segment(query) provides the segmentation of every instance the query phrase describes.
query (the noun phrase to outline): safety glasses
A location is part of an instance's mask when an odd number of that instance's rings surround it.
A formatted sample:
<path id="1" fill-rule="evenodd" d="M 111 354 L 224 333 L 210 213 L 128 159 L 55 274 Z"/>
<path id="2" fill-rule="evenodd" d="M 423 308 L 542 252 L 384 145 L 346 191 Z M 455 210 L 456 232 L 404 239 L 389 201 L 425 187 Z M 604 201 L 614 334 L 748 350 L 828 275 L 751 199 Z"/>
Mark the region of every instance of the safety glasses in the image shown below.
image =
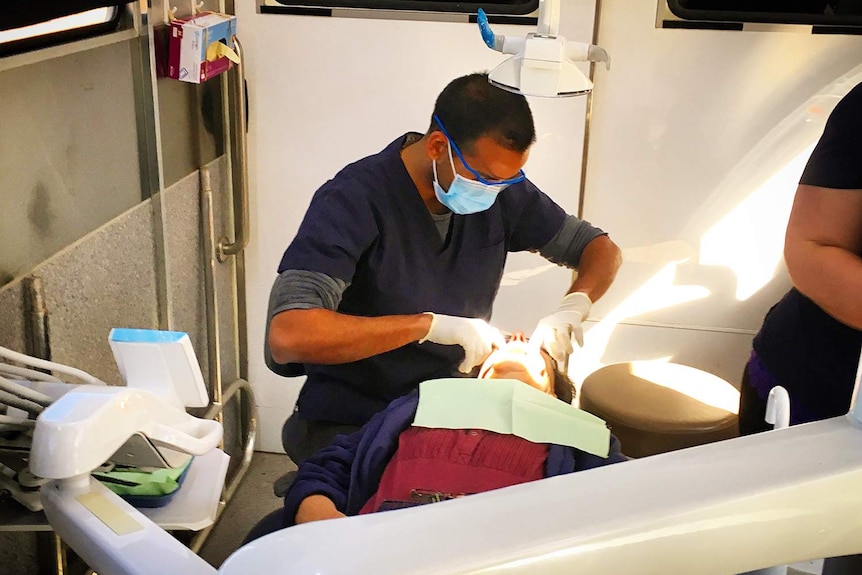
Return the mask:
<path id="1" fill-rule="evenodd" d="M 512 178 L 500 180 L 489 180 L 483 177 L 467 163 L 465 159 L 457 145 L 448 133 L 436 113 L 433 117 L 433 119 L 450 142 L 452 148 L 455 152 L 462 164 L 480 183 L 491 186 L 496 186 L 501 185 L 506 186 L 524 181 L 526 177 L 523 170 L 519 170 L 518 175 Z"/>

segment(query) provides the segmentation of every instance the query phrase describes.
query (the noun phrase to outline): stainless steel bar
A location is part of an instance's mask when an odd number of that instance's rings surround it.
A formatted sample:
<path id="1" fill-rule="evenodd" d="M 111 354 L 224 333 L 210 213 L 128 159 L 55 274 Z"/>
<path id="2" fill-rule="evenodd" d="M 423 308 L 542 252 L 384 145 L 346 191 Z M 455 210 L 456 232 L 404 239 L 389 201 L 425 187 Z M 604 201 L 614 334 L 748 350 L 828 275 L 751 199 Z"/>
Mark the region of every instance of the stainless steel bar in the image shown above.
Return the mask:
<path id="1" fill-rule="evenodd" d="M 35 276 L 30 276 L 23 279 L 25 305 L 27 342 L 26 343 L 28 354 L 38 358 L 49 360 L 51 356 L 48 323 L 48 316 L 45 304 L 43 285 L 41 277 Z"/>
<path id="2" fill-rule="evenodd" d="M 587 174 L 587 166 L 589 154 L 592 112 L 594 99 L 593 94 L 595 93 L 591 90 L 586 99 L 585 126 L 583 142 L 579 188 L 578 209 L 577 216 L 583 220 L 586 190 Z M 601 21 L 602 0 L 596 0 L 595 5 L 592 40 L 592 44 L 598 46 Z M 589 78 L 591 82 L 595 82 L 595 72 L 596 62 L 590 62 L 589 67 Z"/>
<path id="3" fill-rule="evenodd" d="M 224 261 L 229 256 L 238 254 L 247 246 L 249 238 L 249 209 L 247 139 L 247 123 L 246 118 L 247 110 L 245 94 L 245 80 L 242 45 L 239 40 L 235 38 L 235 49 L 239 59 L 234 75 L 234 99 L 236 103 L 235 127 L 234 131 L 236 146 L 236 155 L 240 172 L 240 194 L 239 201 L 235 204 L 237 209 L 234 214 L 234 242 L 225 237 L 219 241 L 217 251 L 219 261 Z"/>
<path id="4" fill-rule="evenodd" d="M 240 402 L 240 421 L 247 421 L 242 448 L 242 460 L 233 475 L 226 480 L 222 495 L 216 514 L 217 521 L 242 480 L 250 465 L 254 451 L 257 428 L 257 418 L 253 390 L 249 382 L 239 378 L 231 384 L 224 393 L 223 400 L 223 405 L 212 405 L 202 417 L 206 419 L 214 419 L 220 415 L 224 408 L 228 404 L 235 398 Z M 198 553 L 212 530 L 212 526 L 197 533 L 188 545 L 193 552 Z"/>
<path id="5" fill-rule="evenodd" d="M 214 405 L 222 406 L 222 370 L 220 354 L 219 314 L 218 299 L 215 284 L 215 271 L 216 265 L 214 212 L 213 197 L 209 167 L 202 167 L 200 171 L 201 217 L 203 224 L 204 262 L 204 282 L 208 348 L 208 362 L 211 400 Z M 216 419 L 222 421 L 221 412 L 218 412 Z"/>
<path id="6" fill-rule="evenodd" d="M 223 406 L 211 406 L 203 417 L 209 419 L 213 419 L 218 411 L 222 411 L 235 396 L 240 403 L 241 415 L 240 420 L 247 422 L 247 427 L 244 431 L 244 438 L 242 444 L 242 452 L 243 458 L 240 466 L 232 477 L 227 480 L 223 499 L 227 501 L 233 494 L 251 462 L 257 430 L 257 417 L 253 390 L 249 381 L 239 379 L 230 384 L 224 393 L 223 400 Z"/>
<path id="7" fill-rule="evenodd" d="M 54 554 L 56 565 L 56 571 L 57 575 L 64 575 L 67 571 L 67 563 L 66 546 L 59 536 L 55 533 L 53 537 Z"/>

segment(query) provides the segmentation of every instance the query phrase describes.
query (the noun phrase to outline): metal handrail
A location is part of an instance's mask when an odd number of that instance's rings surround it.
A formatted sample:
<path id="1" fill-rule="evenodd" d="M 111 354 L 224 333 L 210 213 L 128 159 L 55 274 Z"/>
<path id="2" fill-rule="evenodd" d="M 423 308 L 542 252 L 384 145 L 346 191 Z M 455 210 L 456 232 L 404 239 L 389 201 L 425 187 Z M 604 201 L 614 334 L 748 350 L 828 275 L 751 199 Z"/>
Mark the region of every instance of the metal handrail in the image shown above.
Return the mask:
<path id="1" fill-rule="evenodd" d="M 237 108 L 235 127 L 236 156 L 240 175 L 240 196 L 235 208 L 240 213 L 235 213 L 234 222 L 234 239 L 232 243 L 226 236 L 220 239 L 217 246 L 217 257 L 221 263 L 229 256 L 239 254 L 248 245 L 250 228 L 249 219 L 248 164 L 247 141 L 247 108 L 245 94 L 245 79 L 243 59 L 243 50 L 239 40 L 234 38 L 235 50 L 238 56 L 238 61 L 234 78 L 234 96 Z"/>
<path id="2" fill-rule="evenodd" d="M 211 400 L 213 404 L 221 405 L 223 401 L 222 395 L 221 360 L 219 352 L 221 348 L 219 326 L 219 309 L 215 283 L 216 269 L 216 248 L 215 244 L 214 201 L 209 167 L 205 166 L 200 168 L 200 189 L 202 230 L 204 255 L 204 276 L 205 308 L 207 335 L 209 376 L 211 383 Z"/>
<path id="3" fill-rule="evenodd" d="M 242 411 L 239 421 L 248 421 L 247 429 L 243 430 L 245 434 L 242 446 L 242 460 L 239 466 L 230 478 L 226 480 L 213 524 L 197 533 L 190 542 L 189 547 L 193 552 L 198 553 L 233 495 L 251 464 L 257 430 L 257 419 L 253 389 L 249 382 L 239 378 L 230 385 L 223 395 L 223 404 L 212 404 L 202 417 L 206 419 L 215 419 L 220 417 L 225 407 L 235 397 L 239 398 L 244 394 L 246 398 L 239 403 Z"/>

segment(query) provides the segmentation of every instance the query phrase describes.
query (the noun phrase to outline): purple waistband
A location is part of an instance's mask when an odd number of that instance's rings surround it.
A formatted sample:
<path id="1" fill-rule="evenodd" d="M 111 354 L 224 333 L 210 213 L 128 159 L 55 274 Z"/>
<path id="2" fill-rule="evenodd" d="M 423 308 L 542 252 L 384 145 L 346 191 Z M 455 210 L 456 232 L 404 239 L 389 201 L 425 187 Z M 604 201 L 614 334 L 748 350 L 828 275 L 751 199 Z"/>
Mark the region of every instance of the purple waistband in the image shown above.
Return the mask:
<path id="1" fill-rule="evenodd" d="M 746 368 L 749 385 L 756 390 L 759 398 L 765 402 L 768 399 L 769 393 L 773 387 L 780 385 L 780 382 L 771 374 L 760 360 L 752 349 Z M 801 404 L 797 397 L 795 401 L 792 393 L 790 396 L 790 424 L 792 425 L 817 420 Z M 791 390 L 787 390 L 789 394 Z"/>

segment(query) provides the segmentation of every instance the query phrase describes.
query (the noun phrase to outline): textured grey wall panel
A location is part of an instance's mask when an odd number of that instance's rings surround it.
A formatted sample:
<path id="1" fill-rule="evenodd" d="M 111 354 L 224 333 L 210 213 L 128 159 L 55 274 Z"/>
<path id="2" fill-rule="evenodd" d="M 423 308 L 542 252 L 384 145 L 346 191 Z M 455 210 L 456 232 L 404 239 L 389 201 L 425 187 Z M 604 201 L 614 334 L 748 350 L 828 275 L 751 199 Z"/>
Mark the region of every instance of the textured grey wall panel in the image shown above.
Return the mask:
<path id="1" fill-rule="evenodd" d="M 0 289 L 0 345 L 18 352 L 25 352 L 26 338 L 24 323 L 24 309 L 22 283 L 19 279 Z"/>
<path id="2" fill-rule="evenodd" d="M 202 257 L 202 228 L 200 214 L 200 183 L 199 172 L 194 172 L 169 188 L 165 193 L 165 217 L 166 249 L 171 299 L 171 325 L 174 330 L 188 333 L 206 381 L 208 381 L 208 369 L 206 327 Z"/>
<path id="3" fill-rule="evenodd" d="M 195 172 L 168 189 L 165 194 L 168 273 L 171 287 L 171 316 L 173 329 L 188 332 L 206 381 L 210 381 L 209 374 L 203 248 L 204 244 L 200 200 L 200 173 Z M 222 378 L 225 386 L 238 377 L 236 345 L 236 320 L 234 310 L 234 259 L 230 258 L 225 262 L 216 264 L 215 273 L 216 294 L 219 310 L 220 358 L 222 365 Z M 209 164 L 213 197 L 216 240 L 226 235 L 232 236 L 230 183 L 226 158 L 222 157 Z"/>
<path id="4" fill-rule="evenodd" d="M 109 330 L 114 327 L 157 328 L 157 304 L 151 205 L 148 200 L 94 232 L 35 270 L 35 274 L 42 277 L 49 316 L 53 360 L 80 368 L 112 384 L 122 384 L 121 378 L 108 343 Z"/>
<path id="5" fill-rule="evenodd" d="M 31 273 L 42 278 L 47 306 L 53 359 L 82 369 L 112 384 L 122 383 L 107 340 L 111 327 L 158 328 L 157 283 L 154 248 L 152 203 L 156 198 L 142 203 L 35 268 Z M 165 191 L 165 222 L 167 266 L 172 298 L 170 303 L 173 329 L 189 333 L 203 371 L 207 373 L 207 343 L 199 188 L 199 175 L 196 171 Z M 216 265 L 216 287 L 218 299 L 223 386 L 227 386 L 238 377 L 237 329 L 234 302 L 234 257 Z M 24 309 L 21 280 L 17 280 L 0 289 L 0 345 L 23 352 L 25 344 Z M 0 575 L 11 573 L 26 575 L 35 563 L 35 537 L 30 533 L 0 534 Z M 227 160 L 223 157 L 210 164 L 215 210 L 216 239 L 225 236 L 232 237 L 230 182 Z M 235 454 L 239 439 L 232 424 L 236 419 L 235 406 L 228 406 L 225 413 L 227 450 Z M 18 506 L 13 502 L 0 502 L 4 506 Z"/>

